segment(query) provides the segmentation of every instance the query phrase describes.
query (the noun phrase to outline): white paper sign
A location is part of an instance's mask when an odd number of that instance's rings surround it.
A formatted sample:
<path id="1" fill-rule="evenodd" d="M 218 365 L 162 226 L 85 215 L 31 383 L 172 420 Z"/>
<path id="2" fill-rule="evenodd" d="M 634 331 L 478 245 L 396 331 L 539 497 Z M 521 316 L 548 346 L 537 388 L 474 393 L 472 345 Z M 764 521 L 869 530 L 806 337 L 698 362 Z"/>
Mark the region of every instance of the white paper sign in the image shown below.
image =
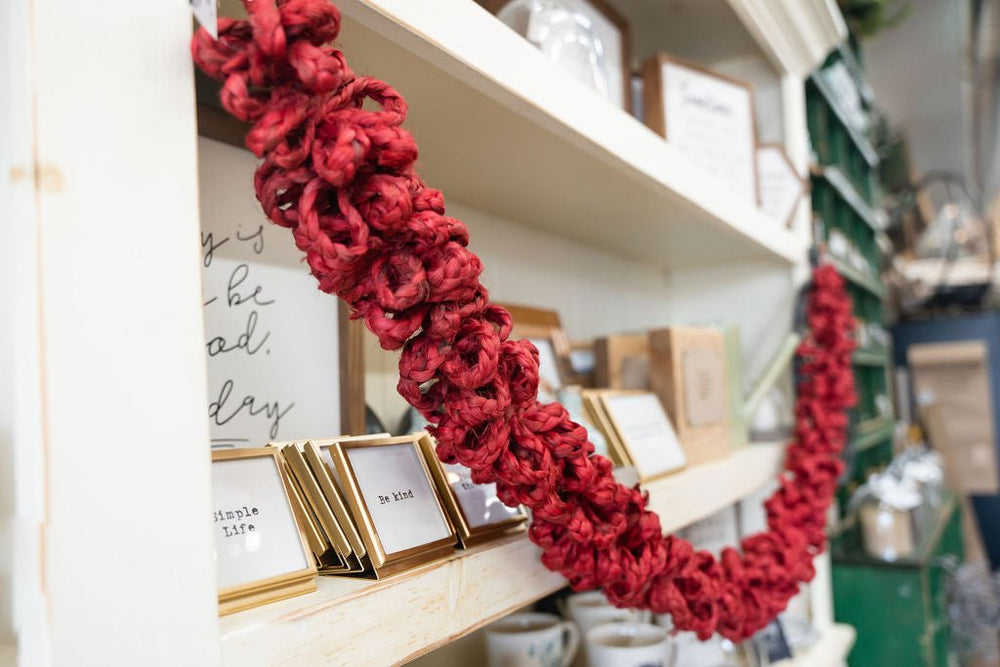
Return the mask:
<path id="1" fill-rule="evenodd" d="M 544 338 L 530 338 L 529 340 L 538 349 L 539 357 L 539 384 L 538 399 L 544 403 L 551 402 L 557 400 L 557 392 L 562 387 L 557 358 L 552 342 Z"/>
<path id="2" fill-rule="evenodd" d="M 442 463 L 446 478 L 460 506 L 470 529 L 498 523 L 519 517 L 519 509 L 508 507 L 497 498 L 496 484 L 477 484 L 472 481 L 470 469 L 458 464 Z"/>
<path id="3" fill-rule="evenodd" d="M 752 109 L 752 94 L 746 87 L 673 62 L 665 61 L 661 65 L 661 90 L 666 138 L 670 145 L 683 153 L 691 167 L 702 172 L 713 184 L 713 188 L 753 208 L 757 207 L 755 168 L 755 122 Z"/>
<path id="4" fill-rule="evenodd" d="M 275 460 L 270 455 L 250 458 L 214 461 L 212 465 L 213 497 L 213 525 L 218 588 L 223 589 L 306 569 L 309 565 Z"/>
<path id="5" fill-rule="evenodd" d="M 781 149 L 776 146 L 762 146 L 757 149 L 757 170 L 761 212 L 773 220 L 782 224 L 789 224 L 804 189 L 804 184 Z"/>
<path id="6" fill-rule="evenodd" d="M 262 215 L 251 188 L 255 160 L 251 153 L 206 140 L 200 140 L 203 291 L 206 360 L 209 386 L 208 414 L 212 445 L 231 444 L 240 447 L 258 447 L 274 440 L 306 439 L 339 434 L 338 299 L 319 291 L 288 230 L 270 224 Z"/>
<path id="7" fill-rule="evenodd" d="M 424 470 L 418 451 L 412 443 L 366 447 L 346 448 L 345 453 L 351 465 L 358 485 L 385 552 L 389 555 L 450 537 L 452 532 L 440 506 L 430 481 Z"/>
<path id="8" fill-rule="evenodd" d="M 686 457 L 667 415 L 658 397 L 651 393 L 609 395 L 605 401 L 608 411 L 642 478 L 647 478 L 683 467 L 686 463 Z"/>

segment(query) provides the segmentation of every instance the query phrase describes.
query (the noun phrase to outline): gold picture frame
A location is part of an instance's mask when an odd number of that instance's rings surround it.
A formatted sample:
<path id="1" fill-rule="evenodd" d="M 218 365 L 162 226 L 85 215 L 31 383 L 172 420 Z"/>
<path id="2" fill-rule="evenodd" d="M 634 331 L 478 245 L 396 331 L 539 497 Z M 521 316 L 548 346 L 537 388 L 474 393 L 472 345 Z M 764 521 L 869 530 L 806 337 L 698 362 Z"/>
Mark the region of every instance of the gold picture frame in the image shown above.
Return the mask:
<path id="1" fill-rule="evenodd" d="M 529 517 L 523 506 L 513 508 L 503 505 L 510 515 L 497 521 L 478 523 L 469 515 L 469 510 L 455 492 L 454 484 L 472 483 L 438 459 L 433 438 L 428 433 L 421 433 L 418 439 L 419 446 L 436 484 L 441 498 L 456 529 L 460 543 L 464 548 L 524 530 Z M 479 489 L 502 505 L 496 496 L 495 485 L 475 485 Z M 488 487 L 493 487 L 492 493 Z"/>
<path id="2" fill-rule="evenodd" d="M 438 492 L 437 486 L 421 452 L 416 435 L 374 439 L 339 440 L 330 443 L 327 450 L 332 460 L 336 477 L 364 544 L 367 557 L 377 579 L 454 553 L 457 542 L 456 532 Z M 375 514 L 382 514 L 382 521 L 388 521 L 387 506 L 408 500 L 419 500 L 424 512 L 406 517 L 402 525 L 381 525 Z M 437 522 L 436 533 L 422 541 L 409 532 L 415 529 L 414 515 L 427 522 Z M 372 491 L 374 483 L 389 484 L 389 473 L 407 474 L 409 487 L 395 489 L 387 486 L 377 494 Z M 363 462 L 358 458 L 370 459 L 372 453 L 381 449 L 387 459 L 393 453 L 396 460 L 383 462 L 376 467 L 371 459 Z M 408 538 L 412 543 L 395 549 L 391 542 L 406 542 Z M 401 461 L 414 467 L 404 472 L 399 466 Z M 404 531 L 409 533 L 404 540 L 399 537 Z"/>
<path id="3" fill-rule="evenodd" d="M 215 537 L 219 611 L 222 616 L 270 602 L 316 591 L 317 569 L 313 559 L 313 547 L 308 536 L 313 528 L 309 523 L 284 463 L 275 449 L 263 447 L 212 451 L 213 499 L 213 522 L 217 524 Z M 274 479 L 269 481 L 265 471 L 270 465 L 255 471 L 246 466 L 232 467 L 232 463 L 250 461 L 263 458 L 272 464 Z M 233 548 L 223 541 L 235 538 L 254 539 L 254 549 Z M 263 513 L 258 507 L 268 507 L 278 511 L 274 520 L 259 518 Z M 233 483 L 223 477 L 238 474 L 253 478 Z M 287 519 L 282 517 L 281 505 L 288 511 Z M 259 536 L 263 534 L 276 537 L 272 541 Z M 248 500 L 252 493 L 258 495 L 258 500 Z M 283 564 L 265 562 L 268 557 Z M 262 520 L 270 522 L 260 531 Z M 232 504 L 239 502 L 239 509 L 231 509 Z M 238 565 L 243 573 L 235 574 Z M 240 523 L 229 524 L 230 519 Z"/>
<path id="4" fill-rule="evenodd" d="M 596 393 L 596 402 L 600 407 L 605 423 L 609 430 L 609 440 L 621 463 L 635 468 L 641 483 L 650 482 L 667 476 L 685 468 L 689 462 L 668 415 L 659 398 L 653 392 L 637 391 L 602 391 Z M 644 440 L 633 439 L 634 429 L 624 420 L 627 415 L 622 405 L 623 400 L 637 405 L 629 408 L 629 413 L 642 412 L 649 423 L 637 430 L 644 432 Z M 650 425 L 663 431 L 654 438 L 648 434 Z"/>

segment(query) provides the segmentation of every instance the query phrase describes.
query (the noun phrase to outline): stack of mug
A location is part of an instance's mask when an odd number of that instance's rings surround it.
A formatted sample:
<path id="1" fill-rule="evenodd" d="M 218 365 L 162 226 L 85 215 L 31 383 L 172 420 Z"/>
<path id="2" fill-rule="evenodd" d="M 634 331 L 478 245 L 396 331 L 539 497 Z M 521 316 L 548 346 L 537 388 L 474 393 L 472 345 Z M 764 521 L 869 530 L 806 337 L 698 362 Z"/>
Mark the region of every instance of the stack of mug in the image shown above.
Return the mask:
<path id="1" fill-rule="evenodd" d="M 520 613 L 509 616 L 488 627 L 486 633 L 490 667 L 568 667 L 572 665 L 598 667 L 672 667 L 673 649 L 666 629 L 651 623 L 650 612 L 612 607 L 598 590 L 572 595 L 560 602 L 560 609 L 568 621 L 552 614 L 540 613 Z"/>

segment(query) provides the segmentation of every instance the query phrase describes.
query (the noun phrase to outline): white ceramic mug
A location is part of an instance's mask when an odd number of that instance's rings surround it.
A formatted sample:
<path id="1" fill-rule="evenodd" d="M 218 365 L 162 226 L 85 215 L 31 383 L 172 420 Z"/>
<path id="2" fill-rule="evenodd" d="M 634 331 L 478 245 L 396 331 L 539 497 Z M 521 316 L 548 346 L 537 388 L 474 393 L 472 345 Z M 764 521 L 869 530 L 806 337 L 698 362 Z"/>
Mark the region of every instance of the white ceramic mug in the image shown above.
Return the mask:
<path id="1" fill-rule="evenodd" d="M 646 623 L 609 623 L 594 627 L 586 635 L 586 644 L 588 660 L 591 667 L 669 667 L 671 663 L 671 650 L 666 630 L 661 627 Z"/>
<path id="2" fill-rule="evenodd" d="M 649 616 L 648 612 L 632 609 L 623 609 L 612 606 L 601 591 L 589 591 L 570 595 L 564 600 L 559 600 L 560 612 L 578 626 L 583 636 L 592 628 L 605 623 L 616 622 L 631 622 L 636 623 L 648 621 Z"/>
<path id="3" fill-rule="evenodd" d="M 573 624 L 554 615 L 542 613 L 517 613 L 506 617 L 487 627 L 486 634 L 489 663 L 490 667 L 567 667 L 571 662 L 580 644 L 580 633 Z"/>

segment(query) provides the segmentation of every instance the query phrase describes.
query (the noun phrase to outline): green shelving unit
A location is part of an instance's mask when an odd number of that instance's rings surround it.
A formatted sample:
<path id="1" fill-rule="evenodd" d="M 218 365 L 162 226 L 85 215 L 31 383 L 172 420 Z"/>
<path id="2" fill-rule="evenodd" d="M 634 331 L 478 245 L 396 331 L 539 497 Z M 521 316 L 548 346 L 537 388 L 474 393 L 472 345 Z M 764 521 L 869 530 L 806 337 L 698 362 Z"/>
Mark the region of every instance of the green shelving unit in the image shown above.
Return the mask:
<path id="1" fill-rule="evenodd" d="M 832 575 L 835 613 L 838 622 L 853 625 L 857 632 L 857 640 L 847 660 L 850 667 L 882 667 L 893 665 L 912 667 L 942 667 L 949 664 L 950 638 L 945 583 L 949 570 L 962 561 L 964 555 L 961 527 L 961 509 L 955 497 L 947 497 L 938 512 L 924 528 L 921 543 L 913 556 L 890 562 L 874 559 L 862 553 L 857 526 L 853 526 L 832 539 L 831 549 L 834 562 Z"/>
<path id="2" fill-rule="evenodd" d="M 851 471 L 841 495 L 842 499 L 873 470 L 880 468 L 891 460 L 893 424 L 889 379 L 890 359 L 883 301 L 887 293 L 879 278 L 883 261 L 877 239 L 883 224 L 875 203 L 879 197 L 878 176 L 878 155 L 867 134 L 868 116 L 873 98 L 856 57 L 846 45 L 832 52 L 822 67 L 806 81 L 807 120 L 813 152 L 813 165 L 810 171 L 816 242 L 826 248 L 825 254 L 846 280 L 858 322 L 858 349 L 853 357 L 858 403 L 852 412 L 847 456 Z"/>
<path id="3" fill-rule="evenodd" d="M 877 207 L 880 196 L 878 155 L 868 136 L 873 95 L 851 46 L 845 45 L 834 51 L 806 83 L 807 120 L 813 152 L 813 164 L 810 173 L 816 243 L 846 280 L 858 323 L 857 337 L 859 345 L 852 358 L 859 403 L 851 412 L 847 451 L 848 470 L 837 496 L 843 510 L 853 490 L 873 472 L 884 468 L 893 458 L 894 417 L 891 411 L 891 360 L 884 302 L 886 291 L 880 279 L 883 259 L 877 237 L 883 230 L 882 216 Z M 944 589 L 945 565 L 962 558 L 960 511 L 954 499 L 948 499 L 933 526 L 925 527 L 923 543 L 914 556 L 887 564 L 864 554 L 856 525 L 831 540 L 833 591 L 836 622 L 855 626 L 858 639 L 848 659 L 849 667 L 883 667 L 889 665 L 943 667 L 948 664 L 950 633 L 947 623 Z"/>

